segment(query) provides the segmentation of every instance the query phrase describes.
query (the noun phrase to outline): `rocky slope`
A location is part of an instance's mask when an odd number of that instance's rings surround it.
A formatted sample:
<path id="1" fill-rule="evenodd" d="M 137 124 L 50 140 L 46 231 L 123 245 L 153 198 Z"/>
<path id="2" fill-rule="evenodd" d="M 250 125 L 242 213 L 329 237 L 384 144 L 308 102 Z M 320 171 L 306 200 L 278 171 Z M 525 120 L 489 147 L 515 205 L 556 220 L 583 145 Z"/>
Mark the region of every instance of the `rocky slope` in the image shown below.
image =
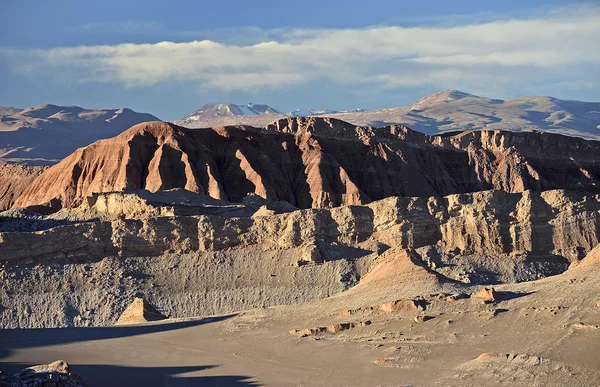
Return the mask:
<path id="1" fill-rule="evenodd" d="M 29 184 L 43 172 L 47 168 L 40 166 L 26 166 L 15 164 L 4 164 L 0 163 L 0 211 L 4 211 L 12 206 L 16 200 Z"/>
<path id="2" fill-rule="evenodd" d="M 51 211 L 78 206 L 92 193 L 142 189 L 153 191 L 180 188 L 231 202 L 238 202 L 250 192 L 273 201 L 284 200 L 300 208 L 362 204 L 392 196 L 439 196 L 493 189 L 509 192 L 538 191 L 561 189 L 594 193 L 600 192 L 600 165 L 596 156 L 600 151 L 600 142 L 547 134 L 492 131 L 472 131 L 446 136 L 431 137 L 400 126 L 377 128 L 363 128 L 333 119 L 311 117 L 282 119 L 262 129 L 245 126 L 192 130 L 161 122 L 138 124 L 115 138 L 100 141 L 79 150 L 45 172 L 30 185 L 16 201 L 15 207 L 43 207 Z"/>
<path id="3" fill-rule="evenodd" d="M 23 110 L 24 109 L 19 108 L 15 108 L 11 107 L 0 106 L 0 114 L 1 116 L 8 115 L 16 114 Z"/>
<path id="4" fill-rule="evenodd" d="M 83 109 L 79 107 L 71 106 L 41 105 L 16 112 L 8 109 L 0 110 L 0 160 L 32 165 L 52 165 L 79 148 L 99 139 L 112 137 L 134 125 L 142 122 L 159 120 L 150 114 L 135 112 L 129 109 Z"/>

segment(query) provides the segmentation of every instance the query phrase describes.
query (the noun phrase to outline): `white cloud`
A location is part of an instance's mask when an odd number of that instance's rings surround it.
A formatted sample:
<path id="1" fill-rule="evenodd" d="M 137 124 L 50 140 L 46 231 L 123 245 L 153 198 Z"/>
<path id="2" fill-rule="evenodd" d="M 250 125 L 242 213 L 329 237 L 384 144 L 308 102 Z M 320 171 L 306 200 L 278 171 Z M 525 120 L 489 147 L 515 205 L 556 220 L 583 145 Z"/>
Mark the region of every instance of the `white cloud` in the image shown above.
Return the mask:
<path id="1" fill-rule="evenodd" d="M 45 50 L 2 50 L 0 54 L 16 67 L 22 66 L 30 74 L 70 74 L 79 82 L 118 82 L 133 87 L 177 80 L 196 82 L 202 89 L 241 90 L 246 91 L 286 87 L 321 80 L 331 81 L 343 85 L 361 85 L 373 88 L 394 88 L 423 86 L 472 88 L 470 90 L 495 89 L 525 82 L 529 84 L 542 83 L 549 79 L 571 85 L 586 83 L 586 68 L 600 67 L 600 54 L 597 39 L 600 34 L 600 7 L 587 6 L 569 10 L 556 10 L 534 19 L 515 19 L 448 27 L 416 27 L 378 26 L 356 29 L 291 29 L 260 32 L 253 29 L 254 36 L 266 36 L 271 40 L 256 44 L 232 44 L 206 40 L 181 43 L 161 42 L 154 44 L 125 44 L 106 46 L 61 47 Z"/>

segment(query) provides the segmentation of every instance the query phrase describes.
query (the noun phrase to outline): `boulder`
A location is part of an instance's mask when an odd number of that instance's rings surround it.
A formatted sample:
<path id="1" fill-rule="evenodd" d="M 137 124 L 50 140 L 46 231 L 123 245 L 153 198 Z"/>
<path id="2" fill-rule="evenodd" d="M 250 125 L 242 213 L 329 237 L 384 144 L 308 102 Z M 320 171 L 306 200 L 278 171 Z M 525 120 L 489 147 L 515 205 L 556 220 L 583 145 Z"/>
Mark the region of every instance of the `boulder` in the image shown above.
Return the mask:
<path id="1" fill-rule="evenodd" d="M 39 365 L 26 368 L 10 376 L 5 373 L 0 371 L 0 387 L 82 387 L 86 386 L 82 379 L 69 365 L 65 360 L 58 360 L 54 362 L 46 365 Z"/>
<path id="2" fill-rule="evenodd" d="M 414 300 L 408 299 L 400 299 L 393 301 L 387 302 L 380 305 L 379 309 L 387 313 L 396 314 L 394 313 L 409 312 L 413 312 L 423 310 Z"/>
<path id="3" fill-rule="evenodd" d="M 498 294 L 493 287 L 484 287 L 473 293 L 472 292 L 471 297 L 472 299 L 481 301 L 485 303 L 492 303 L 496 302 L 498 298 Z"/>

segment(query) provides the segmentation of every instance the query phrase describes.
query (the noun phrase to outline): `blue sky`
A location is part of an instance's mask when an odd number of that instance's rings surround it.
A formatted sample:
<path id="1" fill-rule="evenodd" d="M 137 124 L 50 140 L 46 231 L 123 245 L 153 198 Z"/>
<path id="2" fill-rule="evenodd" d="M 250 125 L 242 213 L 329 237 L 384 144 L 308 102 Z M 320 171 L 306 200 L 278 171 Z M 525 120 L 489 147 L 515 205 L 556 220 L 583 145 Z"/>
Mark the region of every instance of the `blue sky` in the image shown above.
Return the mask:
<path id="1" fill-rule="evenodd" d="M 21 107 L 49 103 L 104 108 L 124 106 L 151 113 L 168 120 L 180 118 L 208 102 L 265 103 L 282 110 L 301 108 L 327 108 L 331 109 L 392 107 L 410 104 L 425 94 L 451 88 L 491 97 L 542 95 L 594 101 L 600 100 L 600 52 L 596 41 L 600 33 L 600 3 L 565 1 L 348 1 L 152 1 L 51 1 L 1 0 L 0 49 L 0 105 Z"/>

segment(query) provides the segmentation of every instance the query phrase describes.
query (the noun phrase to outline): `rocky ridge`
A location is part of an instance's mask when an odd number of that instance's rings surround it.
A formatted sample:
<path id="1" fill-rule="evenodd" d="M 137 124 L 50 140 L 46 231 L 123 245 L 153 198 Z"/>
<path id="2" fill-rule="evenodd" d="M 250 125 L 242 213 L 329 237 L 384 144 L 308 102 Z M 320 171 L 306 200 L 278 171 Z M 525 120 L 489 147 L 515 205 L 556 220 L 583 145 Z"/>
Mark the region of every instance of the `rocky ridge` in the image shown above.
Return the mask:
<path id="1" fill-rule="evenodd" d="M 291 208 L 259 203 L 242 210 L 243 206 L 233 206 L 237 212 L 231 212 L 230 205 L 190 206 L 178 214 L 168 205 L 148 204 L 134 194 L 110 194 L 94 196 L 95 203 L 102 203 L 102 216 L 90 217 L 89 203 L 70 211 L 62 211 L 46 218 L 50 222 L 58 216 L 69 224 L 39 231 L 14 233 L 8 232 L 0 233 L 0 253 L 6 261 L 29 259 L 83 256 L 87 257 L 153 255 L 174 252 L 185 253 L 257 246 L 280 249 L 319 245 L 359 246 L 363 243 L 416 250 L 427 266 L 443 272 L 449 261 L 473 259 L 468 264 L 480 264 L 491 272 L 495 270 L 510 281 L 528 279 L 528 273 L 510 272 L 501 262 L 513 264 L 546 274 L 565 270 L 568 263 L 579 260 L 599 242 L 600 196 L 557 190 L 541 192 L 528 191 L 510 194 L 501 191 L 488 191 L 439 197 L 392 197 L 365 205 L 295 211 Z M 271 213 L 256 216 L 260 208 L 277 208 Z M 205 208 L 211 209 L 210 214 L 201 214 Z M 146 211 L 150 216 L 138 216 Z M 98 215 L 97 209 L 91 213 Z"/>
<path id="2" fill-rule="evenodd" d="M 194 194 L 176 191 L 157 193 L 113 193 L 96 195 L 78 209 L 65 209 L 46 217 L 37 215 L 34 231 L 0 232 L 0 254 L 3 258 L 0 279 L 5 286 L 0 292 L 0 325 L 4 327 L 77 326 L 112 325 L 133 297 L 142 296 L 166 314 L 175 318 L 229 313 L 250 308 L 302 302 L 330 296 L 361 283 L 349 291 L 361 293 L 376 287 L 384 302 L 394 298 L 394 289 L 403 284 L 414 291 L 422 283 L 442 291 L 448 287 L 527 281 L 564 272 L 571 262 L 579 262 L 600 240 L 600 196 L 559 190 L 538 193 L 530 190 L 520 193 L 491 191 L 436 197 L 393 197 L 360 206 L 297 210 L 250 197 L 241 204 L 233 204 Z M 13 221 L 8 212 L 3 222 L 9 224 Z"/>
<path id="3" fill-rule="evenodd" d="M 139 124 L 114 138 L 100 141 L 79 150 L 45 172 L 31 184 L 15 202 L 16 207 L 45 208 L 49 211 L 77 207 L 89 196 L 95 193 L 142 189 L 153 191 L 181 188 L 228 202 L 239 202 L 250 192 L 272 201 L 286 201 L 299 208 L 323 207 L 364 204 L 392 196 L 440 196 L 494 189 L 507 192 L 540 191 L 559 189 L 592 193 L 600 193 L 600 166 L 596 157 L 600 150 L 599 142 L 548 134 L 489 131 L 474 131 L 445 136 L 431 137 L 401 126 L 377 128 L 359 127 L 333 119 L 309 117 L 283 119 L 261 129 L 245 126 L 192 130 L 161 122 Z"/>

